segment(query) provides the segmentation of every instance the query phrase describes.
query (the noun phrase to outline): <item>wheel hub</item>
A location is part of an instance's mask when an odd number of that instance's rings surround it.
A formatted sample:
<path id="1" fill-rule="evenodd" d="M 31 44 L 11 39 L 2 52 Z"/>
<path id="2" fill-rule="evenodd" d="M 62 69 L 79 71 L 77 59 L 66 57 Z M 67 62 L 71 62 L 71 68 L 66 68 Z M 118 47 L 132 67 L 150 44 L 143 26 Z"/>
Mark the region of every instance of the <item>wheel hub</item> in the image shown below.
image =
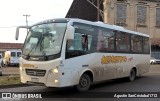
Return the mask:
<path id="1" fill-rule="evenodd" d="M 82 78 L 80 85 L 81 83 L 81 87 L 86 87 L 87 85 L 87 80 L 84 78 Z"/>

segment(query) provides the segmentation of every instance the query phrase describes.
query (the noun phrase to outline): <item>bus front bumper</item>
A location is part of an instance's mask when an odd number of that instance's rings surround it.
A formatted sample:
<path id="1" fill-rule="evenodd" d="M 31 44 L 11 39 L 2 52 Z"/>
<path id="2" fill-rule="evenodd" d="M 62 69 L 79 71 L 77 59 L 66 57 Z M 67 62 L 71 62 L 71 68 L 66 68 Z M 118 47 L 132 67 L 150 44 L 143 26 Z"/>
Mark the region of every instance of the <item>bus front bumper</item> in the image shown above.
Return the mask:
<path id="1" fill-rule="evenodd" d="M 72 76 L 71 73 L 67 73 L 65 74 L 69 74 L 69 75 L 65 75 L 63 76 L 58 74 L 58 73 L 56 74 L 51 71 L 53 70 L 46 71 L 46 74 L 43 76 L 38 76 L 28 75 L 26 74 L 26 70 L 21 70 L 20 68 L 20 78 L 22 83 L 30 84 L 43 85 L 47 86 L 48 87 L 63 87 L 72 86 L 76 84 L 72 82 L 74 81 L 70 79 L 65 78 L 68 77 L 70 74 L 70 76 Z"/>

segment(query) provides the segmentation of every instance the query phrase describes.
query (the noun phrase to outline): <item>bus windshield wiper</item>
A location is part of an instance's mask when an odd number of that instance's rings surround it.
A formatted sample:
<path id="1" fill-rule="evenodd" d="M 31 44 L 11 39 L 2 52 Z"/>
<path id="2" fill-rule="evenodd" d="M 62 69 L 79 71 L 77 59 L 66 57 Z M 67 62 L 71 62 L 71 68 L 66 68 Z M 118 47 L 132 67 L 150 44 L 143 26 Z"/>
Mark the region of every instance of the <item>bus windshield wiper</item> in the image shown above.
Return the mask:
<path id="1" fill-rule="evenodd" d="M 30 57 L 30 55 L 33 50 L 37 48 L 43 37 L 43 33 L 41 33 L 41 35 L 36 45 L 37 46 L 35 46 L 29 51 L 27 55 L 27 59 L 31 58 Z"/>
<path id="2" fill-rule="evenodd" d="M 42 54 L 44 58 L 45 61 L 49 60 L 48 59 L 47 55 L 46 57 L 46 52 L 44 51 L 43 50 Z"/>

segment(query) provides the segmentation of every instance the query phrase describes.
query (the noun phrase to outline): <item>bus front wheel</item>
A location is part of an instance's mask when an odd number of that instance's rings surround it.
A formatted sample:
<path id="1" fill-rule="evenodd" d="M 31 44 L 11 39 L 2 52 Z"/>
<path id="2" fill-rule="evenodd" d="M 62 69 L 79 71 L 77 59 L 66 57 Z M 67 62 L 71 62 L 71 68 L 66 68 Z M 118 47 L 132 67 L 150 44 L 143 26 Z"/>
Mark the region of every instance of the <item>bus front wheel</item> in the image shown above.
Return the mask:
<path id="1" fill-rule="evenodd" d="M 134 81 L 136 77 L 136 69 L 134 69 L 132 68 L 129 75 L 129 81 Z"/>
<path id="2" fill-rule="evenodd" d="M 79 83 L 80 84 L 76 85 L 76 89 L 80 92 L 82 92 L 86 91 L 90 88 L 91 82 L 91 77 L 90 79 L 89 75 L 85 74 L 83 74 L 80 79 L 79 82 Z"/>

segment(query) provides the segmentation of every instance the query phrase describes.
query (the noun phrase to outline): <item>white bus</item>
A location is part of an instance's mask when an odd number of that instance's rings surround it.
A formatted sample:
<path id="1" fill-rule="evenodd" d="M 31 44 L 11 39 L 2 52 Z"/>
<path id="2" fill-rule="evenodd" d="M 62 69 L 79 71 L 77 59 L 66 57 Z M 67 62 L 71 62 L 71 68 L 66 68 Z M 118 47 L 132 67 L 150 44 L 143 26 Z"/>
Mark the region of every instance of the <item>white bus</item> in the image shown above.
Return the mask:
<path id="1" fill-rule="evenodd" d="M 54 19 L 41 22 L 34 25 L 30 27 L 23 26 L 19 26 L 16 31 L 16 39 L 18 39 L 19 33 L 19 28 L 28 28 L 28 34 L 25 41 L 21 59 L 20 60 L 20 77 L 22 83 L 38 83 L 43 84 L 48 87 L 59 87 L 76 86 L 77 90 L 82 92 L 88 90 L 93 82 L 101 81 L 111 79 L 126 77 L 128 77 L 131 82 L 138 76 L 149 71 L 150 63 L 150 42 L 149 35 L 144 34 L 124 29 L 125 28 L 97 22 L 93 22 L 79 19 L 69 19 L 65 18 L 63 19 Z"/>

